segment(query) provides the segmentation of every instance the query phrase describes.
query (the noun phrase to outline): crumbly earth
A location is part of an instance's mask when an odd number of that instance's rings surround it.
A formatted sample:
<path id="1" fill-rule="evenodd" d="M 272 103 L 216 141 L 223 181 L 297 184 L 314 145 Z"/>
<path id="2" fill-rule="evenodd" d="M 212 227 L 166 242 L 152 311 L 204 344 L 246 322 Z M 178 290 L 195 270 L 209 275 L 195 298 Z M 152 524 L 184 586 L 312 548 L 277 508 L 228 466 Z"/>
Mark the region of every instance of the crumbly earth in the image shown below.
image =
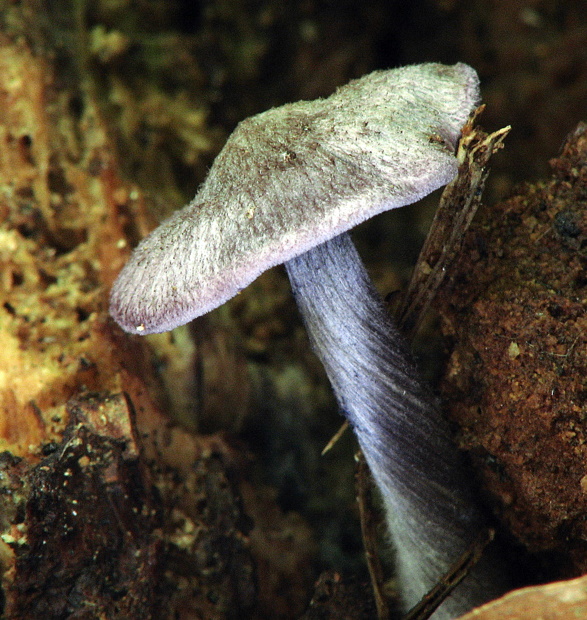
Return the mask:
<path id="1" fill-rule="evenodd" d="M 502 523 L 531 551 L 550 552 L 550 563 L 573 574 L 587 571 L 587 525 L 585 518 L 587 509 L 587 284 L 587 126 L 581 123 L 568 139 L 560 156 L 551 162 L 553 174 L 548 181 L 522 187 L 517 194 L 499 204 L 482 210 L 468 235 L 466 246 L 439 300 L 442 328 L 449 344 L 449 358 L 441 390 L 451 417 L 460 426 L 460 444 L 471 454 Z"/>

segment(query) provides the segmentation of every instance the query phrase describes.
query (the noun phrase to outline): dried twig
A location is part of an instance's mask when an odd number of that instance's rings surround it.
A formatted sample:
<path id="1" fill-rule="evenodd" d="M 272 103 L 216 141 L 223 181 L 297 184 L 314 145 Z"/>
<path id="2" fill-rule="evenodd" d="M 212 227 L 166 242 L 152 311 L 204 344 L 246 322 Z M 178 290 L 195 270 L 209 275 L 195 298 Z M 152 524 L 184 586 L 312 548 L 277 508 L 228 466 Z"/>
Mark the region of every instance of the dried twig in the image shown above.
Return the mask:
<path id="1" fill-rule="evenodd" d="M 481 558 L 486 546 L 494 539 L 495 531 L 490 528 L 481 532 L 477 538 L 466 551 L 462 554 L 454 565 L 450 570 L 426 596 L 413 608 L 405 615 L 403 620 L 425 620 L 429 618 L 440 605 L 450 594 L 458 584 L 462 581 Z"/>
<path id="2" fill-rule="evenodd" d="M 466 232 L 480 204 L 485 181 L 489 172 L 487 165 L 491 156 L 503 146 L 503 142 L 510 130 L 509 126 L 501 129 L 489 135 L 473 125 L 485 106 L 480 106 L 471 117 L 463 129 L 462 136 L 456 155 L 460 165 L 457 177 L 445 187 L 433 221 L 397 315 L 399 327 L 405 333 L 413 336 L 417 331 L 446 274 L 447 268 L 458 254 L 462 247 Z"/>
<path id="3" fill-rule="evenodd" d="M 321 456 L 323 456 L 332 449 L 332 448 L 344 433 L 348 429 L 349 425 L 348 421 L 343 422 L 343 423 L 331 438 L 325 446 L 321 452 Z"/>
<path id="4" fill-rule="evenodd" d="M 377 620 L 389 620 L 389 607 L 387 599 L 382 590 L 384 579 L 383 570 L 378 551 L 378 542 L 377 527 L 379 520 L 375 518 L 370 496 L 370 492 L 373 487 L 371 475 L 363 454 L 359 451 L 356 456 L 357 466 L 356 481 L 357 497 L 362 535 L 366 561 L 370 576 L 377 610 Z"/>

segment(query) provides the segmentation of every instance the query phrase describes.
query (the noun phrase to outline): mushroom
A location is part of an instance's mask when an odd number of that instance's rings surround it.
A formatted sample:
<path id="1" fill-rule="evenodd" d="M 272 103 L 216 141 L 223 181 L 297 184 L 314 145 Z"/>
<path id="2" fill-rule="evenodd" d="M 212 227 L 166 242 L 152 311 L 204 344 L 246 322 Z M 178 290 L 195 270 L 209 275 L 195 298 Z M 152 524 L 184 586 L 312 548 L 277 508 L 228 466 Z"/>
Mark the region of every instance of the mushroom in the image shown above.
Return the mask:
<path id="1" fill-rule="evenodd" d="M 394 545 L 401 594 L 406 609 L 418 602 L 474 540 L 486 521 L 471 492 L 448 428 L 431 393 L 418 374 L 406 346 L 376 292 L 346 231 L 382 211 L 412 203 L 455 178 L 458 167 L 454 152 L 461 128 L 478 101 L 478 79 L 474 70 L 463 63 L 450 66 L 430 63 L 371 73 L 338 89 L 329 98 L 283 105 L 242 121 L 227 141 L 194 199 L 140 243 L 112 287 L 110 313 L 123 329 L 131 333 L 145 334 L 169 330 L 221 305 L 271 266 L 284 263 L 314 350 L 324 364 L 341 409 L 352 426 L 383 499 L 389 533 Z M 434 614 L 434 619 L 454 617 L 504 591 L 499 568 L 484 557 Z"/>

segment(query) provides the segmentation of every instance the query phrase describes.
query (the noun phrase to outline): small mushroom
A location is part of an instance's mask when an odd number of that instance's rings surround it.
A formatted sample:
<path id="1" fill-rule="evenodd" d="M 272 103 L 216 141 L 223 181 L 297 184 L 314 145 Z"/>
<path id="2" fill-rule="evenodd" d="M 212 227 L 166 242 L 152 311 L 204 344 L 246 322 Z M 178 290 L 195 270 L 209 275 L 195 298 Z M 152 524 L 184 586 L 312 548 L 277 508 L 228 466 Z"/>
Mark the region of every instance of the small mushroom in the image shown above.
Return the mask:
<path id="1" fill-rule="evenodd" d="M 342 411 L 353 427 L 384 501 L 388 527 L 395 549 L 400 589 L 406 609 L 417 603 L 473 541 L 486 522 L 472 495 L 448 429 L 430 392 L 417 373 L 405 345 L 373 287 L 346 230 L 382 211 L 412 203 L 453 179 L 457 171 L 455 148 L 461 129 L 478 100 L 478 80 L 475 71 L 466 65 L 425 64 L 372 73 L 348 84 L 326 99 L 288 104 L 241 121 L 218 156 L 195 198 L 139 244 L 112 288 L 110 313 L 125 331 L 144 334 L 169 330 L 209 311 L 228 300 L 268 268 L 284 262 L 315 352 L 324 364 Z M 433 615 L 435 619 L 453 617 L 501 593 L 504 588 L 498 566 L 484 558 Z"/>

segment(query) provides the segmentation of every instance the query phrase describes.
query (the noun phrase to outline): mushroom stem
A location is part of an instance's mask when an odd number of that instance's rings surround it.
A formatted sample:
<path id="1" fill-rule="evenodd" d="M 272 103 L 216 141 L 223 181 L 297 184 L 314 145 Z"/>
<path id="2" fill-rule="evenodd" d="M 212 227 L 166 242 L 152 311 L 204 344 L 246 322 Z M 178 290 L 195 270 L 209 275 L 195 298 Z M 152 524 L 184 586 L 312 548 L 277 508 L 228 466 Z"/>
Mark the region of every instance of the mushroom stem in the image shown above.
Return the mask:
<path id="1" fill-rule="evenodd" d="M 348 234 L 344 233 L 287 262 L 286 267 L 295 297 L 314 349 L 325 368 L 341 408 L 353 428 L 384 502 L 387 524 L 395 550 L 397 573 L 406 610 L 416 604 L 440 579 L 487 524 L 475 501 L 465 478 L 460 456 L 452 440 L 446 420 L 442 417 L 432 393 L 419 376 L 406 346 L 375 289 Z M 454 617 L 502 593 L 500 569 L 485 556 L 432 617 L 436 620 Z"/>

